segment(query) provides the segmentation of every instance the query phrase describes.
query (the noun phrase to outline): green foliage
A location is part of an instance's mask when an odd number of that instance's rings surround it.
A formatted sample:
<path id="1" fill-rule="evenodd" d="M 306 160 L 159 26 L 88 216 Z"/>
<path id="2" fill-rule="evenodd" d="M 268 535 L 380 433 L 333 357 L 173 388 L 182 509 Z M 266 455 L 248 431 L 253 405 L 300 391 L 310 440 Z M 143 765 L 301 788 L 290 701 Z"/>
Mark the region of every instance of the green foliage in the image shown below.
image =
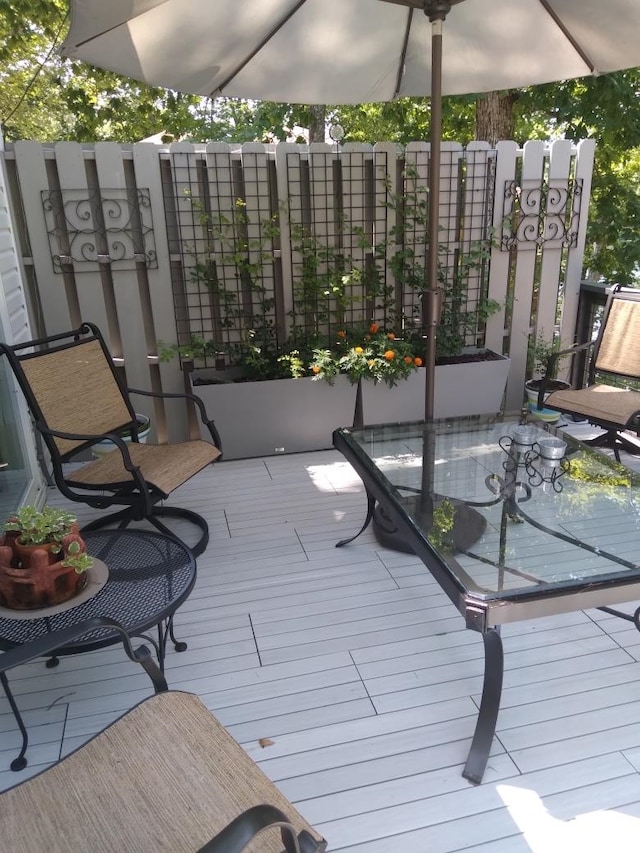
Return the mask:
<path id="1" fill-rule="evenodd" d="M 94 562 L 93 558 L 87 554 L 78 540 L 73 540 L 68 544 L 65 557 L 62 561 L 62 566 L 73 567 L 78 574 L 82 573 L 93 566 Z"/>
<path id="2" fill-rule="evenodd" d="M 431 545 L 437 550 L 442 553 L 450 552 L 452 549 L 452 536 L 455 523 L 456 507 L 448 498 L 444 498 L 436 504 L 433 512 L 431 529 L 427 538 Z"/>
<path id="3" fill-rule="evenodd" d="M 62 555 L 61 565 L 75 568 L 76 573 L 82 573 L 92 566 L 95 560 L 86 553 L 84 544 L 78 535 L 77 517 L 67 510 L 46 506 L 40 511 L 35 506 L 27 505 L 22 507 L 5 521 L 3 528 L 5 534 L 18 538 L 21 545 L 28 546 L 39 546 L 50 545 L 51 554 Z"/>
<path id="4" fill-rule="evenodd" d="M 636 283 L 640 266 L 640 244 L 637 238 L 640 208 L 640 102 L 637 97 L 640 86 L 640 68 L 610 74 L 538 86 L 521 91 L 516 107 L 518 135 L 521 140 L 532 138 L 544 139 L 553 136 L 571 139 L 592 138 L 597 142 L 585 255 L 585 268 L 608 281 L 629 284 Z"/>
<path id="5" fill-rule="evenodd" d="M 208 139 L 211 107 L 205 99 L 144 85 L 83 63 L 63 58 L 56 51 L 68 29 L 68 0 L 0 0 L 0 117 L 6 139 L 64 140 L 85 141 L 108 140 L 124 142 L 136 141 L 165 130 L 174 139 L 186 135 Z"/>
<path id="6" fill-rule="evenodd" d="M 561 346 L 561 342 L 559 336 L 554 334 L 550 343 L 542 330 L 538 335 L 537 339 L 530 338 L 527 356 L 527 378 L 535 377 L 540 378 L 544 376 L 548 379 L 553 380 L 557 379 L 557 375 L 560 365 L 564 358 L 569 357 L 565 355 L 556 360 L 550 373 L 546 374 L 548 359 L 553 355 L 559 352 Z"/>
<path id="7" fill-rule="evenodd" d="M 73 531 L 77 523 L 77 518 L 73 513 L 53 507 L 45 506 L 42 511 L 31 505 L 22 507 L 5 521 L 4 528 L 5 533 L 16 533 L 19 537 L 22 544 L 27 546 L 40 545 L 52 543 L 52 553 L 59 553 L 62 549 L 62 539 Z"/>
<path id="8" fill-rule="evenodd" d="M 604 463 L 600 457 L 593 454 L 582 452 L 571 457 L 568 472 L 570 477 L 574 479 L 603 486 L 624 486 L 628 487 L 632 485 L 632 473 L 621 464 L 611 460 Z"/>
<path id="9" fill-rule="evenodd" d="M 441 318 L 436 330 L 436 359 L 440 360 L 457 356 L 480 335 L 488 318 L 500 309 L 500 304 L 486 296 L 488 266 L 493 240 L 493 232 L 489 230 L 486 238 L 475 241 L 465 251 L 458 249 L 452 253 L 448 244 L 439 244 L 438 279 L 443 295 Z M 428 230 L 428 212 L 427 187 L 419 185 L 416 171 L 407 167 L 405 177 L 405 193 L 401 198 L 389 193 L 388 206 L 398 213 L 396 224 L 386 241 L 376 246 L 376 257 L 386 257 L 396 279 L 405 288 L 418 296 L 425 289 Z"/>

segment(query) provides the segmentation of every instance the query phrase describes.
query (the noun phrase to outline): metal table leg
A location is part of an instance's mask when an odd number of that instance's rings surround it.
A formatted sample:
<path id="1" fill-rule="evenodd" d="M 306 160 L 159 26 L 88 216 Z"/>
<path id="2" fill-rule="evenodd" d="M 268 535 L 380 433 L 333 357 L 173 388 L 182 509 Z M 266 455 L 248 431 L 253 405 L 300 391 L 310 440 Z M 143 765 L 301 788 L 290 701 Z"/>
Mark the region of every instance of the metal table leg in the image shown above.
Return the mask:
<path id="1" fill-rule="evenodd" d="M 355 540 L 368 526 L 373 518 L 374 508 L 376 503 L 375 499 L 368 490 L 366 490 L 367 496 L 367 511 L 364 523 L 359 531 L 354 535 L 348 538 L 341 540 L 336 543 L 336 547 L 341 547 Z"/>
<path id="2" fill-rule="evenodd" d="M 483 690 L 479 712 L 473 739 L 462 776 L 477 785 L 481 782 L 487 763 L 495 731 L 500 702 L 503 679 L 504 660 L 502 640 L 498 628 L 493 628 L 483 633 L 485 661 Z"/>
<path id="3" fill-rule="evenodd" d="M 22 746 L 19 755 L 12 761 L 10 766 L 12 771 L 19 771 L 23 769 L 27 766 L 26 752 L 28 747 L 28 734 L 21 715 L 10 689 L 7 678 L 4 672 L 0 674 L 0 683 L 3 688 L 13 714 L 22 736 Z"/>

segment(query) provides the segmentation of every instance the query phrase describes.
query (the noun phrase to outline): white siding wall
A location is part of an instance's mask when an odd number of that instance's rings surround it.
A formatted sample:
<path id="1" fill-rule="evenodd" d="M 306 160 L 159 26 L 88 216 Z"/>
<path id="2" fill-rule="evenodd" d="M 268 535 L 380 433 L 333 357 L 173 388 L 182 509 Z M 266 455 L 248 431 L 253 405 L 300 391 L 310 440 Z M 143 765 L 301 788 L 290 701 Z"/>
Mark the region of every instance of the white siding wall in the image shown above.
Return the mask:
<path id="1" fill-rule="evenodd" d="M 0 339 L 9 344 L 31 339 L 31 333 L 23 284 L 21 263 L 17 250 L 6 182 L 4 163 L 0 161 Z M 12 470 L 11 466 L 0 471 L 0 487 L 6 494 L 8 481 L 12 481 L 11 495 L 22 492 L 19 503 L 41 503 L 44 499 L 44 482 L 36 457 L 35 443 L 24 399 L 10 377 L 4 392 L 0 389 L 0 421 L 11 434 L 8 438 L 21 448 L 25 466 L 23 471 Z M 2 503 L 3 510 L 16 508 L 6 507 Z M 0 136 L 0 151 L 2 148 L 2 140 Z"/>

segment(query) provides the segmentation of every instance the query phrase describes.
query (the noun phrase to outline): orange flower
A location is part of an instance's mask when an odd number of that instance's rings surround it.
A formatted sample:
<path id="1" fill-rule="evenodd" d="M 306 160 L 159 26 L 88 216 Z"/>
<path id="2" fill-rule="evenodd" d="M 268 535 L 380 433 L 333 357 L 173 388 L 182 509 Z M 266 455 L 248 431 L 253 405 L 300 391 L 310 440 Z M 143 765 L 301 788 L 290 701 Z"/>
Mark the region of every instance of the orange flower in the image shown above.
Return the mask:
<path id="1" fill-rule="evenodd" d="M 375 323 L 371 323 L 369 330 L 370 333 L 373 334 L 377 333 L 379 329 L 379 325 Z"/>
<path id="2" fill-rule="evenodd" d="M 391 332 L 387 334 L 387 338 L 392 341 L 395 340 L 395 334 L 392 332 Z"/>
<path id="3" fill-rule="evenodd" d="M 317 365 L 313 365 L 312 368 L 312 372 L 315 374 L 317 374 L 321 372 L 321 368 Z"/>
<path id="4" fill-rule="evenodd" d="M 405 356 L 403 360 L 404 362 L 408 364 L 412 364 L 413 362 L 413 360 L 411 356 Z"/>
<path id="5" fill-rule="evenodd" d="M 418 357 L 417 356 L 414 360 L 414 364 L 418 367 L 422 366 L 423 363 L 422 358 Z"/>
<path id="6" fill-rule="evenodd" d="M 354 351 L 356 354 L 362 354 L 364 350 L 363 349 L 362 347 L 356 347 L 355 346 Z"/>
<path id="7" fill-rule="evenodd" d="M 395 357 L 395 352 L 392 350 L 386 350 L 384 354 L 385 359 L 389 361 L 393 360 Z"/>
<path id="8" fill-rule="evenodd" d="M 345 338 L 346 336 L 346 331 L 342 330 L 341 330 L 337 332 L 337 336 L 340 338 Z"/>

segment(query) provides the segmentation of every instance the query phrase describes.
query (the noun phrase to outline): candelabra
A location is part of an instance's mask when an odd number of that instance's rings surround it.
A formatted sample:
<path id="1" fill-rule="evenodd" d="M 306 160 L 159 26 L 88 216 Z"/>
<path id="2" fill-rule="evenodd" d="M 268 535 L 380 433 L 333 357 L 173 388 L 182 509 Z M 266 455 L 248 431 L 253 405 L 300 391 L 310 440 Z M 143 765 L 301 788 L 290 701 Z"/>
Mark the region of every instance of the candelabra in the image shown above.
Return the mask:
<path id="1" fill-rule="evenodd" d="M 513 502 L 518 489 L 524 490 L 526 500 L 531 494 L 530 486 L 534 487 L 549 484 L 558 494 L 564 488 L 561 479 L 568 469 L 568 463 L 565 457 L 567 445 L 562 439 L 549 435 L 540 436 L 540 430 L 534 426 L 525 424 L 513 427 L 510 435 L 502 436 L 499 440 L 499 444 L 506 454 L 506 458 L 502 463 L 504 477 L 494 474 L 487 478 L 487 483 L 491 490 L 499 493 L 504 500 Z M 519 471 L 526 475 L 526 482 L 519 478 Z"/>

